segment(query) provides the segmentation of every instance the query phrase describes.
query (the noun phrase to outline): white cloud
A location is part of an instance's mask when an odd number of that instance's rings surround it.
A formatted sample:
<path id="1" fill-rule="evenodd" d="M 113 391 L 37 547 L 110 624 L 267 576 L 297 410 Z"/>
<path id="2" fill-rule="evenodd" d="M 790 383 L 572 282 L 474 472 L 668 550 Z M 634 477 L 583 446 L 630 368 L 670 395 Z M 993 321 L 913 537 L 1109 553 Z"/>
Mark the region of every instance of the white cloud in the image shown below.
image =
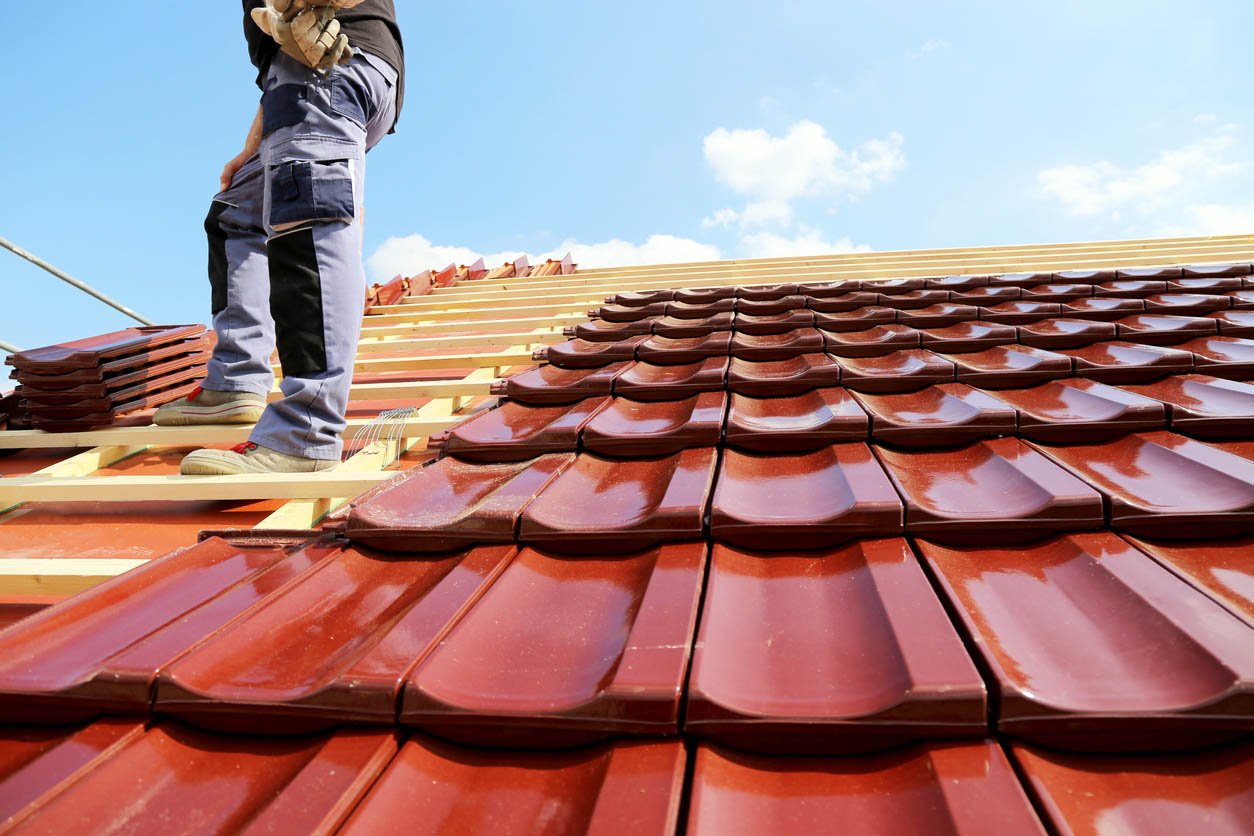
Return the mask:
<path id="1" fill-rule="evenodd" d="M 868 252 L 872 249 L 866 245 L 856 245 L 847 237 L 843 237 L 833 242 L 826 241 L 821 230 L 801 225 L 796 236 L 790 237 L 768 232 L 760 232 L 741 236 L 740 249 L 743 256 L 750 258 L 772 258 L 811 255 L 836 254 L 858 252 Z"/>
<path id="2" fill-rule="evenodd" d="M 931 53 L 948 47 L 949 43 L 943 40 L 929 39 L 918 48 L 907 50 L 907 56 L 913 60 L 918 60 Z"/>
<path id="3" fill-rule="evenodd" d="M 736 223 L 739 218 L 739 213 L 735 210 L 731 208 L 726 208 L 718 210 L 710 216 L 703 218 L 701 222 L 702 227 L 707 229 L 717 227 L 727 228 Z"/>
<path id="4" fill-rule="evenodd" d="M 768 200 L 749 203 L 741 214 L 742 228 L 760 226 L 771 224 L 787 227 L 792 224 L 793 216 L 792 206 L 786 201 L 776 200 Z"/>
<path id="5" fill-rule="evenodd" d="M 1167 237 L 1247 234 L 1254 234 L 1254 205 L 1236 206 L 1210 203 L 1187 205 L 1170 220 L 1162 225 L 1157 234 Z"/>
<path id="6" fill-rule="evenodd" d="M 549 258 L 560 258 L 569 252 L 575 262 L 586 268 L 697 261 L 711 261 L 721 259 L 721 250 L 716 246 L 670 235 L 657 234 L 638 245 L 615 238 L 601 243 L 583 244 L 570 238 L 551 251 L 536 254 L 526 253 L 533 264 Z M 367 260 L 372 282 L 387 281 L 399 273 L 410 277 L 427 269 L 442 269 L 451 263 L 469 264 L 481 257 L 490 268 L 518 258 L 524 252 L 514 251 L 486 254 L 464 246 L 435 245 L 423 235 L 390 238 L 383 242 Z"/>
<path id="7" fill-rule="evenodd" d="M 1041 171 L 1036 178 L 1043 193 L 1062 202 L 1073 215 L 1095 216 L 1126 207 L 1147 213 L 1163 209 L 1206 182 L 1242 173 L 1248 166 L 1244 163 L 1226 161 L 1225 153 L 1237 142 L 1230 130 L 1219 135 L 1205 139 L 1182 148 L 1162 151 L 1155 160 L 1129 170 L 1105 161 L 1084 165 L 1065 165 Z"/>
<path id="8" fill-rule="evenodd" d="M 1200 113 L 1195 116 L 1193 121 L 1198 124 L 1210 124 L 1217 121 L 1217 115 L 1210 113 Z"/>

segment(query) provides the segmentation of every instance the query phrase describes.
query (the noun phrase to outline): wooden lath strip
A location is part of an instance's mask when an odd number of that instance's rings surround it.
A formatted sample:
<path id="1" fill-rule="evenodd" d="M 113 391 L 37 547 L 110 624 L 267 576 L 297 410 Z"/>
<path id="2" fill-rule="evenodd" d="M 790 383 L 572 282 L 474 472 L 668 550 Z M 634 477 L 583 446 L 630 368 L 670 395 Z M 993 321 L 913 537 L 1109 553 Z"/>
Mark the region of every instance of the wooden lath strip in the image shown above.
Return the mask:
<path id="1" fill-rule="evenodd" d="M 104 558 L 88 559 L 0 557 L 0 595 L 49 595 L 68 596 L 85 590 L 148 562 L 144 559 L 118 559 Z"/>
<path id="2" fill-rule="evenodd" d="M 123 501 L 246 500 L 312 498 L 360 494 L 388 476 L 383 473 L 356 473 L 333 470 L 325 473 L 251 474 L 224 476 L 191 476 L 171 475 L 153 476 L 41 477 L 35 476 L 0 479 L 0 507 L 25 502 Z"/>
<path id="3" fill-rule="evenodd" d="M 362 340 L 375 339 L 396 336 L 423 337 L 449 333 L 504 331 L 526 328 L 546 330 L 567 325 L 572 325 L 587 321 L 587 315 L 570 316 L 530 317 L 511 319 L 460 320 L 447 323 L 418 324 L 363 328 L 362 333 Z M 378 350 L 392 351 L 397 343 L 381 343 L 386 347 Z"/>
<path id="4" fill-rule="evenodd" d="M 372 341 L 359 344 L 358 357 L 378 352 L 399 353 L 410 351 L 415 352 L 436 349 L 469 348 L 509 346 L 533 346 L 564 341 L 566 338 L 560 330 L 546 329 L 496 334 L 475 334 L 417 338 L 408 340 L 394 339 L 383 341 Z"/>

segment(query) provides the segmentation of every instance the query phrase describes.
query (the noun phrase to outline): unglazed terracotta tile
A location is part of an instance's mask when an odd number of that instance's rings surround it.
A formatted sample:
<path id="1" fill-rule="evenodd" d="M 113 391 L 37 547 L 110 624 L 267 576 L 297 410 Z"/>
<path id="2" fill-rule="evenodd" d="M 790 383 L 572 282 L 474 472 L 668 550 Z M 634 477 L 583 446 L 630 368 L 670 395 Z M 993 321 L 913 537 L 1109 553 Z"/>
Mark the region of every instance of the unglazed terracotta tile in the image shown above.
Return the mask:
<path id="1" fill-rule="evenodd" d="M 1194 355 L 1193 366 L 1197 373 L 1234 380 L 1248 380 L 1254 377 L 1254 340 L 1223 335 L 1200 338 L 1181 344 L 1175 347 L 1190 352 Z"/>
<path id="2" fill-rule="evenodd" d="M 1057 353 L 1072 358 L 1075 376 L 1110 383 L 1126 383 L 1146 381 L 1172 374 L 1186 374 L 1193 371 L 1193 357 L 1189 352 L 1163 346 L 1138 344 L 1122 341 L 1113 341 L 1094 344 L 1074 349 L 1058 349 Z"/>
<path id="3" fill-rule="evenodd" d="M 691 303 L 709 302 L 727 298 L 734 298 L 736 294 L 736 286 L 722 286 L 721 287 L 699 288 L 684 288 L 676 289 L 673 293 L 673 300 Z"/>
<path id="4" fill-rule="evenodd" d="M 786 753 L 836 753 L 888 748 L 917 738 L 968 737 L 988 734 L 984 684 L 905 540 L 894 538 L 860 541 L 834 550 L 747 552 L 715 543 L 688 688 L 684 732 L 752 750 Z"/>
<path id="5" fill-rule="evenodd" d="M 724 389 L 729 360 L 725 357 L 711 357 L 699 362 L 676 365 L 660 365 L 643 361 L 638 361 L 630 365 L 614 379 L 614 394 L 636 400 L 681 400 L 703 392 L 720 391 Z"/>
<path id="6" fill-rule="evenodd" d="M 971 305 L 945 302 L 914 309 L 902 309 L 897 312 L 897 323 L 917 328 L 941 328 L 978 319 L 978 311 Z"/>
<path id="7" fill-rule="evenodd" d="M 1190 293 L 1169 293 L 1150 296 L 1144 300 L 1146 312 L 1198 316 L 1202 316 L 1213 311 L 1232 307 L 1230 300 L 1227 296 Z"/>
<path id="8" fill-rule="evenodd" d="M 1245 338 L 1254 338 L 1254 311 L 1248 310 L 1235 310 L 1225 311 L 1221 310 L 1208 314 L 1208 318 L 1215 319 L 1221 335 Z"/>
<path id="9" fill-rule="evenodd" d="M 834 386 L 841 381 L 841 368 L 834 359 L 825 354 L 816 353 L 796 357 L 788 360 L 759 362 L 733 358 L 728 369 L 727 378 L 727 388 L 732 393 L 763 397 L 785 396 L 800 394 L 814 389 Z"/>
<path id="10" fill-rule="evenodd" d="M 1052 318 L 1018 326 L 1018 340 L 1022 345 L 1045 349 L 1079 347 L 1096 342 L 1116 339 L 1117 329 L 1115 323 L 1064 318 Z"/>
<path id="11" fill-rule="evenodd" d="M 994 397 L 1018 411 L 1018 435 L 1035 440 L 1078 443 L 1104 440 L 1135 432 L 1166 428 L 1166 409 L 1157 401 L 1099 382 L 1078 378 L 1070 378 L 1021 389 L 1003 389 L 996 392 Z"/>
<path id="12" fill-rule="evenodd" d="M 756 316 L 778 315 L 806 309 L 806 298 L 799 295 L 794 294 L 781 296 L 769 299 L 753 299 L 738 295 L 736 302 L 737 315 Z"/>
<path id="13" fill-rule="evenodd" d="M 1175 836 L 1179 834 L 1213 834 L 1227 836 L 1250 836 L 1254 831 L 1254 744 L 1247 742 L 1199 751 L 1164 754 L 1071 754 L 1017 744 L 1011 748 L 1012 755 L 1057 832 L 1069 836 L 1104 836 L 1111 833 L 1133 833 L 1145 836 Z"/>
<path id="14" fill-rule="evenodd" d="M 67 722 L 107 713 L 147 713 L 157 671 L 213 631 L 288 582 L 335 555 L 340 547 L 327 540 L 302 549 L 239 546 L 212 538 L 193 547 L 164 556 L 26 619 L 0 634 L 0 701 L 6 721 Z"/>
<path id="15" fill-rule="evenodd" d="M 567 405 L 545 406 L 531 406 L 507 400 L 495 408 L 479 412 L 429 440 L 428 445 L 439 449 L 441 453 L 469 461 L 484 462 L 522 461 L 550 453 L 574 453 L 578 447 L 579 434 L 596 413 L 607 406 L 611 399 L 606 397 L 593 397 Z"/>
<path id="16" fill-rule="evenodd" d="M 738 300 L 759 301 L 772 301 L 798 295 L 797 285 L 789 283 L 753 285 L 741 286 L 736 289 L 736 296 Z"/>
<path id="17" fill-rule="evenodd" d="M 959 304 L 986 307 L 999 304 L 1003 302 L 1019 300 L 1024 292 L 1021 287 L 1014 285 L 999 285 L 995 286 L 982 286 L 952 293 L 950 301 Z"/>
<path id="18" fill-rule="evenodd" d="M 842 388 L 821 388 L 798 395 L 778 397 L 757 397 L 732 393 L 726 422 L 725 435 L 727 445 L 745 450 L 770 453 L 813 450 L 836 442 L 865 440 L 868 435 L 868 417 L 851 395 Z"/>
<path id="19" fill-rule="evenodd" d="M 483 592 L 517 554 L 512 544 L 418 558 L 400 558 L 356 548 L 347 549 L 280 591 L 161 671 L 157 682 L 155 708 L 206 727 L 265 733 L 320 730 L 343 722 L 390 724 L 395 720 L 401 685 L 410 671 L 432 649 L 448 625 Z"/>
<path id="20" fill-rule="evenodd" d="M 732 330 L 735 315 L 731 313 L 719 313 L 703 319 L 683 319 L 672 317 L 664 317 L 655 321 L 652 326 L 652 333 L 662 336 L 677 338 L 686 338 L 699 337 L 716 332 Z"/>
<path id="21" fill-rule="evenodd" d="M 947 359 L 930 351 L 921 349 L 907 349 L 876 357 L 844 357 L 836 358 L 841 370 L 841 381 L 846 388 L 860 392 L 876 393 L 909 391 L 927 386 L 954 380 L 954 364 Z"/>
<path id="22" fill-rule="evenodd" d="M 876 445 L 876 453 L 905 502 L 905 527 L 910 534 L 948 542 L 1021 542 L 1059 532 L 1095 529 L 1103 524 L 1102 498 L 1093 488 L 1015 438 L 1003 438 L 976 442 L 953 450 L 904 451 Z"/>
<path id="23" fill-rule="evenodd" d="M 130 740 L 58 793 L 42 799 L 20 812 L 12 833 L 293 833 L 332 834 L 398 750 L 394 731 L 345 729 L 330 735 L 287 737 L 258 737 L 214 735 L 170 722 L 163 723 Z"/>
<path id="24" fill-rule="evenodd" d="M 477 836 L 484 833 L 513 834 L 559 833 L 610 836 L 627 833 L 643 836 L 669 836 L 674 833 L 680 807 L 686 752 L 679 740 L 636 742 L 624 740 L 566 751 L 523 751 L 460 746 L 417 734 L 406 743 L 339 833 L 361 836 Z"/>
<path id="25" fill-rule="evenodd" d="M 1019 298 L 1025 301 L 1065 302 L 1071 300 L 1095 295 L 1094 285 L 1086 283 L 1073 284 L 1053 283 L 1034 286 L 1030 288 L 1024 288 Z"/>
<path id="26" fill-rule="evenodd" d="M 1106 496 L 1111 527 L 1119 531 L 1180 539 L 1240 534 L 1249 531 L 1254 522 L 1254 461 L 1225 449 L 1169 432 L 1150 432 L 1131 435 L 1097 445 L 1077 445 L 1037 446 L 1043 453 L 1070 469 Z"/>
<path id="27" fill-rule="evenodd" d="M 731 341 L 730 352 L 733 357 L 749 360 L 763 361 L 784 360 L 804 354 L 824 351 L 824 333 L 812 328 L 799 328 L 782 334 L 757 335 L 737 332 Z"/>
<path id="28" fill-rule="evenodd" d="M 1055 280 L 1061 282 L 1084 283 L 1096 284 L 1115 279 L 1117 275 L 1115 269 L 1106 268 L 1104 269 L 1086 269 L 1059 271 L 1053 274 Z"/>
<path id="29" fill-rule="evenodd" d="M 1004 388 L 1028 386 L 1054 379 L 1069 377 L 1073 366 L 1069 358 L 1053 352 L 1024 345 L 1005 345 L 978 352 L 949 355 L 944 358 L 953 364 L 957 381 L 970 385 L 986 388 Z"/>
<path id="30" fill-rule="evenodd" d="M 979 317 L 983 321 L 1014 325 L 1028 323 L 1051 317 L 1063 316 L 1062 307 L 1059 303 L 1024 301 L 1008 301 L 985 307 L 979 307 Z"/>
<path id="31" fill-rule="evenodd" d="M 795 329 L 812 327 L 815 320 L 815 313 L 805 308 L 799 308 L 780 313 L 770 314 L 756 314 L 744 312 L 737 313 L 734 322 L 734 330 L 744 334 L 765 335 L 787 333 Z"/>
<path id="32" fill-rule="evenodd" d="M 1125 535 L 1124 539 L 1209 596 L 1254 628 L 1254 535 L 1221 540 L 1166 541 L 1141 538 Z"/>
<path id="33" fill-rule="evenodd" d="M 515 374 L 493 384 L 491 394 L 502 395 L 523 403 L 541 405 L 564 404 L 573 403 L 585 398 L 609 395 L 615 378 L 630 367 L 632 363 L 622 362 L 596 369 L 564 369 L 546 365 Z"/>
<path id="34" fill-rule="evenodd" d="M 593 320 L 573 326 L 567 326 L 562 330 L 566 336 L 579 338 L 591 342 L 617 341 L 651 333 L 657 318 L 647 318 L 631 322 L 618 323 L 601 320 Z"/>
<path id="35" fill-rule="evenodd" d="M 853 291 L 819 297 L 807 296 L 807 306 L 810 310 L 827 313 L 832 313 L 852 311 L 865 306 L 876 305 L 879 294 L 869 290 Z"/>
<path id="36" fill-rule="evenodd" d="M 640 306 L 604 305 L 588 312 L 590 317 L 594 319 L 598 318 L 610 322 L 630 322 L 652 317 L 657 317 L 665 315 L 669 302 L 659 301 Z"/>
<path id="37" fill-rule="evenodd" d="M 667 455 L 688 447 L 715 447 L 721 442 L 724 416 L 726 412 L 728 396 L 725 392 L 706 392 L 683 400 L 651 402 L 617 398 L 589 422 L 582 432 L 581 440 L 584 449 L 601 455 L 634 457 Z"/>
<path id="38" fill-rule="evenodd" d="M 466 463 L 449 456 L 425 468 L 411 470 L 384 491 L 354 503 L 344 532 L 354 541 L 374 548 L 404 552 L 429 552 L 462 549 L 479 544 L 506 544 L 514 542 L 519 516 L 546 485 L 575 462 L 575 454 L 551 454 L 520 462 L 496 463 Z"/>
<path id="39" fill-rule="evenodd" d="M 856 279 L 841 279 L 833 281 L 801 283 L 797 287 L 797 293 L 812 299 L 825 299 L 861 290 L 864 284 L 862 280 Z"/>
<path id="40" fill-rule="evenodd" d="M 1008 325 L 981 321 L 969 321 L 942 328 L 920 329 L 921 343 L 922 348 L 941 353 L 960 353 L 980 351 L 999 345 L 1012 344 L 1016 342 L 1018 337 L 1016 327 Z"/>
<path id="41" fill-rule="evenodd" d="M 1251 263 L 1246 262 L 1242 263 L 1198 265 L 1184 266 L 1182 275 L 1187 278 L 1203 277 L 1207 278 L 1233 276 L 1246 276 L 1251 274 Z"/>
<path id="42" fill-rule="evenodd" d="M 792 757 L 749 754 L 705 743 L 697 747 L 686 833 L 696 836 L 779 836 L 804 833 L 882 834 L 886 836 L 939 833 L 961 836 L 1042 836 L 1046 833 L 998 744 L 990 740 L 965 742 L 928 743 L 878 754 L 853 757 Z"/>
<path id="43" fill-rule="evenodd" d="M 560 368 L 574 369 L 599 368 L 618 362 L 634 360 L 636 355 L 636 348 L 648 337 L 642 335 L 615 341 L 587 341 L 579 338 L 538 348 L 533 353 L 533 359 L 542 362 L 547 362 Z"/>
<path id="44" fill-rule="evenodd" d="M 829 547 L 855 538 L 890 535 L 901 531 L 902 508 L 900 499 L 866 444 L 853 442 L 833 445 L 807 453 L 764 455 L 725 449 L 718 473 L 710 514 L 710 535 L 718 541 L 748 548 L 797 549 Z"/>
<path id="45" fill-rule="evenodd" d="M 1124 390 L 1162 402 L 1167 410 L 1170 429 L 1186 435 L 1208 438 L 1247 438 L 1254 423 L 1254 385 L 1196 374 L 1167 377 L 1151 383 L 1121 386 Z"/>
<path id="46" fill-rule="evenodd" d="M 1218 323 L 1203 317 L 1189 317 L 1165 314 L 1136 314 L 1115 321 L 1119 340 L 1140 344 L 1173 345 L 1201 336 L 1208 336 L 1216 333 Z"/>
<path id="47" fill-rule="evenodd" d="M 19 370 L 40 374 L 53 374 L 97 366 L 120 357 L 149 352 L 158 347 L 194 338 L 204 334 L 204 325 L 179 325 L 175 326 L 140 326 L 55 345 L 22 351 L 9 355 L 4 362 Z"/>
<path id="48" fill-rule="evenodd" d="M 699 539 L 703 532 L 703 515 L 711 489 L 717 456 L 714 448 L 690 448 L 665 456 L 625 460 L 614 460 L 584 452 L 528 506 L 519 523 L 518 541 L 546 549 L 575 554 L 615 554 L 649 547 L 662 542 Z"/>
<path id="49" fill-rule="evenodd" d="M 1065 749 L 1101 751 L 1205 746 L 1241 734 L 1254 718 L 1254 657 L 1249 652 L 1254 631 L 1226 610 L 1115 535 L 1106 532 L 1063 536 L 1027 546 L 954 549 L 921 539 L 917 545 L 963 623 L 1000 695 L 998 727 L 1002 733 Z"/>
<path id="50" fill-rule="evenodd" d="M 682 338 L 654 335 L 639 345 L 636 352 L 638 359 L 657 365 L 683 365 L 701 362 L 711 357 L 723 357 L 729 354 L 732 331 L 716 331 L 702 336 Z"/>
<path id="51" fill-rule="evenodd" d="M 986 436 L 1015 435 L 1017 423 L 1016 410 L 992 396 L 961 383 L 950 383 L 932 386 L 913 392 L 897 394 L 854 394 L 855 398 L 871 418 L 871 436 L 874 440 L 901 446 L 926 447 L 962 444 Z"/>
<path id="52" fill-rule="evenodd" d="M 734 312 L 736 305 L 736 300 L 732 298 L 725 298 L 717 300 L 700 302 L 691 302 L 675 301 L 667 304 L 665 312 L 666 317 L 682 319 L 705 319 L 716 314 Z"/>
<path id="53" fill-rule="evenodd" d="M 1116 272 L 1118 279 L 1166 280 L 1182 277 L 1183 269 L 1177 266 L 1163 266 L 1161 267 L 1139 267 L 1119 268 Z"/>
<path id="54" fill-rule="evenodd" d="M 876 304 L 882 306 L 894 309 L 906 309 L 927 307 L 940 303 L 950 301 L 951 293 L 945 290 L 935 289 L 918 289 L 900 293 L 878 292 Z"/>
<path id="55" fill-rule="evenodd" d="M 1102 283 L 1093 287 L 1093 296 L 1100 296 L 1140 298 L 1165 292 L 1168 286 L 1165 280 L 1155 280 L 1128 279 Z"/>
<path id="56" fill-rule="evenodd" d="M 899 324 L 886 324 L 859 331 L 831 332 L 822 332 L 826 350 L 829 354 L 839 357 L 875 357 L 910 348 L 918 348 L 920 344 L 920 335 L 918 331 L 908 326 Z"/>
<path id="57" fill-rule="evenodd" d="M 1079 298 L 1062 304 L 1060 308 L 1060 316 L 1071 318 L 1108 321 L 1147 311 L 1145 301 L 1139 298 L 1098 296 L 1089 298 Z"/>
<path id="58" fill-rule="evenodd" d="M 850 311 L 833 313 L 813 312 L 813 325 L 821 330 L 833 332 L 865 330 L 878 325 L 890 324 L 896 321 L 897 310 L 879 305 L 873 305 L 855 309 Z"/>
<path id="59" fill-rule="evenodd" d="M 549 748 L 581 744 L 615 734 L 674 735 L 678 730 L 679 706 L 697 612 L 708 546 L 698 543 L 671 543 L 628 555 L 600 557 L 585 552 L 570 558 L 524 549 L 483 596 L 430 653 L 405 683 L 401 722 L 433 730 L 445 737 L 480 744 Z"/>
<path id="60" fill-rule="evenodd" d="M 990 277 L 979 275 L 954 275 L 942 277 L 930 277 L 925 280 L 925 287 L 955 291 L 960 291 L 989 284 Z"/>

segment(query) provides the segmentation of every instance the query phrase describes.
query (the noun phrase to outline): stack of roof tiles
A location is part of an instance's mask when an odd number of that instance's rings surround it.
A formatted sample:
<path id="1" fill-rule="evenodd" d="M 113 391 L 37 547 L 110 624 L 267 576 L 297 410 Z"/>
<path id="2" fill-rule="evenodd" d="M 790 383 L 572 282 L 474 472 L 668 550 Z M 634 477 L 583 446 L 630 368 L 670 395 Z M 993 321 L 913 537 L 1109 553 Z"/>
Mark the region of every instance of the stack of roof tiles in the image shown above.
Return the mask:
<path id="1" fill-rule="evenodd" d="M 137 327 L 11 355 L 5 362 L 15 367 L 10 376 L 18 381 L 14 394 L 19 400 L 25 424 L 48 431 L 72 431 L 112 424 L 118 417 L 154 407 L 190 393 L 204 375 L 210 351 L 210 338 L 203 325 Z"/>
<path id="2" fill-rule="evenodd" d="M 41 831 L 85 832 L 104 817 L 139 831 L 194 816 L 197 829 L 273 832 L 919 833 L 1005 834 L 1254 833 L 1254 383 L 1254 282 L 1247 264 L 620 293 L 565 342 L 540 351 L 547 364 L 502 381 L 501 400 L 434 439 L 444 457 L 364 494 L 320 536 L 283 541 L 209 538 L 0 632 L 0 714 L 19 724 L 0 734 L 0 819 Z"/>

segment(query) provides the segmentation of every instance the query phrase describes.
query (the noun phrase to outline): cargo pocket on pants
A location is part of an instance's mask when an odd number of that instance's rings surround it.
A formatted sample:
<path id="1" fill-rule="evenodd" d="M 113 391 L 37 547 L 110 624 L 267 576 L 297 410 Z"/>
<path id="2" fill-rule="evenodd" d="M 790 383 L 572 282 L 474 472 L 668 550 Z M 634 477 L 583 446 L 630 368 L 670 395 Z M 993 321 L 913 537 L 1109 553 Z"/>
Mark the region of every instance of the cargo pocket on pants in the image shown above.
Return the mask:
<path id="1" fill-rule="evenodd" d="M 269 172 L 271 192 L 270 227 L 276 231 L 289 229 L 304 223 L 341 221 L 350 224 L 355 217 L 354 183 L 354 167 L 351 160 L 312 161 L 300 160 L 282 162 L 271 166 Z"/>

